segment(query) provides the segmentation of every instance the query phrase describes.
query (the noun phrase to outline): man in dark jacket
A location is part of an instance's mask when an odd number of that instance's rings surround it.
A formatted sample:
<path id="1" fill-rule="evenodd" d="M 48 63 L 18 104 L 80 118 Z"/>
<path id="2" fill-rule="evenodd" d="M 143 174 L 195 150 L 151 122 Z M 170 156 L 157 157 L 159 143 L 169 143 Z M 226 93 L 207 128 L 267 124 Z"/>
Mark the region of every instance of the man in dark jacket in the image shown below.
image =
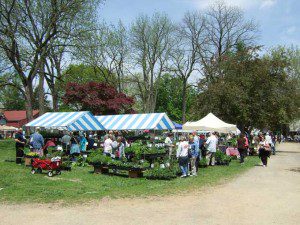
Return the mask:
<path id="1" fill-rule="evenodd" d="M 23 131 L 21 127 L 15 135 L 16 149 L 16 164 L 21 164 L 23 155 L 24 155 L 24 147 L 26 143 L 26 140 L 23 135 Z"/>

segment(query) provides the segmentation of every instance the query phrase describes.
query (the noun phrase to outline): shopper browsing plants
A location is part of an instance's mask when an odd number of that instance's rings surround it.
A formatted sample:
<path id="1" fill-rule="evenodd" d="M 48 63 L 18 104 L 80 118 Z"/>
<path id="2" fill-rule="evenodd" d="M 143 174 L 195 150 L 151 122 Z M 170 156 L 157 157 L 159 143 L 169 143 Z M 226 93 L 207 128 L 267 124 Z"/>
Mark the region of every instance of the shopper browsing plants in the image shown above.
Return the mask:
<path id="1" fill-rule="evenodd" d="M 189 148 L 189 144 L 187 140 L 186 141 L 186 137 L 182 136 L 181 135 L 177 151 L 177 156 L 180 168 L 182 172 L 182 176 L 180 177 L 187 177 L 189 172 L 188 171 L 188 167 L 189 159 L 188 154 Z"/>

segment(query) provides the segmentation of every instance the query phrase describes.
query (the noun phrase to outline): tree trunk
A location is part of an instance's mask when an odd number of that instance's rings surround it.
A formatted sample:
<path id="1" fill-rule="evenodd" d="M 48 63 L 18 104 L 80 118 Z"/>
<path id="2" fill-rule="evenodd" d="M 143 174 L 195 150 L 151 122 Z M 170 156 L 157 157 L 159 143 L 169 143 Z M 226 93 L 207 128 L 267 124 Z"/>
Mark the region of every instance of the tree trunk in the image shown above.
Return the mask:
<path id="1" fill-rule="evenodd" d="M 184 124 L 186 121 L 186 102 L 187 86 L 187 80 L 185 79 L 183 79 L 182 92 L 182 123 Z"/>
<path id="2" fill-rule="evenodd" d="M 26 104 L 25 102 L 26 112 L 26 116 L 28 121 L 34 120 L 33 119 L 33 93 L 32 82 L 30 81 L 27 82 L 29 83 L 23 84 L 25 89 L 25 96 Z"/>
<path id="3" fill-rule="evenodd" d="M 243 123 L 239 123 L 238 122 L 237 127 L 241 132 L 242 133 L 246 132 L 245 131 L 245 124 Z"/>
<path id="4" fill-rule="evenodd" d="M 52 103 L 53 111 L 56 112 L 58 111 L 58 95 L 55 89 L 53 89 L 52 92 Z"/>
<path id="5" fill-rule="evenodd" d="M 117 77 L 118 75 L 118 92 L 121 93 L 122 92 L 121 81 L 121 76 L 118 72 Z"/>
<path id="6" fill-rule="evenodd" d="M 151 109 L 152 95 L 152 90 L 149 90 L 148 95 L 146 98 L 146 108 L 145 106 L 146 110 L 146 113 L 151 113 Z"/>
<path id="7" fill-rule="evenodd" d="M 154 92 L 154 90 L 152 90 L 150 101 L 150 104 L 149 113 L 154 113 L 155 111 L 156 99 L 155 101 L 156 96 Z"/>
<path id="8" fill-rule="evenodd" d="M 54 80 L 53 83 L 53 89 L 51 90 L 52 94 L 53 108 L 54 112 L 57 112 L 58 110 L 58 102 L 59 97 L 56 89 L 57 85 L 57 80 L 52 79 Z M 55 66 L 57 73 L 57 78 L 60 79 L 62 78 L 61 67 L 61 62 L 62 56 L 60 56 L 60 60 L 55 60 Z"/>
<path id="9" fill-rule="evenodd" d="M 39 107 L 39 115 L 43 115 L 45 112 L 45 101 L 44 84 L 44 63 L 43 66 L 42 65 L 41 70 L 39 74 L 39 82 L 38 89 L 39 97 L 38 95 Z"/>

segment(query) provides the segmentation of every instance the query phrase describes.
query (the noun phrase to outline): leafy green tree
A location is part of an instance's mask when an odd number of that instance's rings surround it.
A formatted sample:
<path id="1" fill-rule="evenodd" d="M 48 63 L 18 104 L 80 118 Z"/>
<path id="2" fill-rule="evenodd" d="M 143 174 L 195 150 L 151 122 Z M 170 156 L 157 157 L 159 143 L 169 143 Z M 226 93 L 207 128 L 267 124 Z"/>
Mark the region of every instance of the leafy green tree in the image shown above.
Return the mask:
<path id="1" fill-rule="evenodd" d="M 22 88 L 22 86 L 21 82 L 19 78 L 14 76 L 11 74 L 6 74 L 0 79 L 2 80 L 6 80 L 6 83 L 3 84 L 0 89 L 0 101 L 3 105 L 6 110 L 26 110 L 26 104 L 25 92 Z M 39 108 L 39 92 L 38 87 L 35 87 L 33 91 L 33 99 L 32 106 L 34 110 L 40 109 Z M 44 95 L 44 107 L 46 110 L 50 110 L 50 102 L 46 95 Z"/>
<path id="2" fill-rule="evenodd" d="M 156 110 L 154 111 L 161 112 L 166 112 L 171 119 L 176 122 L 181 123 L 182 121 L 182 103 L 183 99 L 182 92 L 182 87 L 183 89 L 182 82 L 183 82 L 181 78 L 176 76 L 175 77 L 169 74 L 163 74 L 160 80 L 158 91 Z M 186 102 L 187 100 L 187 111 L 190 110 L 193 103 L 196 99 L 196 91 L 190 87 L 188 92 L 187 90 Z M 187 113 L 187 119 L 191 119 L 190 115 Z"/>
<path id="3" fill-rule="evenodd" d="M 274 77 L 279 79 L 282 81 L 273 84 L 274 94 L 274 101 L 277 103 L 278 109 L 274 114 L 273 112 L 272 117 L 274 129 L 278 129 L 287 124 L 291 122 L 291 120 L 300 118 L 300 56 L 300 52 L 299 48 L 291 46 L 292 47 L 286 47 L 278 46 L 278 47 L 271 49 L 270 53 L 264 57 L 269 60 L 271 68 L 270 71 Z M 279 102 L 281 104 L 278 106 Z"/>
<path id="4" fill-rule="evenodd" d="M 107 79 L 102 76 L 99 75 L 100 72 L 98 69 L 88 65 L 80 64 L 70 64 L 66 70 L 63 73 L 61 81 L 65 82 L 65 81 L 69 82 L 86 83 L 91 81 L 100 82 L 107 82 L 111 84 L 114 84 L 116 80 L 116 76 L 113 74 L 108 78 Z M 104 68 L 101 72 L 105 73 L 105 69 Z"/>
<path id="5" fill-rule="evenodd" d="M 25 110 L 25 101 L 23 97 L 21 92 L 15 88 L 10 86 L 6 86 L 0 89 L 0 96 L 1 102 L 6 110 Z"/>
<path id="6" fill-rule="evenodd" d="M 259 47 L 247 47 L 243 44 L 239 44 L 235 51 L 230 52 L 225 55 L 222 61 L 221 68 L 223 76 L 208 84 L 207 86 L 201 87 L 204 91 L 199 94 L 198 105 L 193 110 L 196 115 L 202 116 L 209 112 L 213 112 L 226 121 L 237 124 L 240 129 L 244 130 L 244 128 L 248 129 L 252 127 L 275 129 L 280 129 L 281 125 L 289 123 L 296 115 L 299 108 L 299 94 L 297 91 L 297 86 L 294 79 L 289 76 L 287 72 L 290 65 L 285 55 L 279 55 L 272 52 L 261 58 L 258 54 Z"/>

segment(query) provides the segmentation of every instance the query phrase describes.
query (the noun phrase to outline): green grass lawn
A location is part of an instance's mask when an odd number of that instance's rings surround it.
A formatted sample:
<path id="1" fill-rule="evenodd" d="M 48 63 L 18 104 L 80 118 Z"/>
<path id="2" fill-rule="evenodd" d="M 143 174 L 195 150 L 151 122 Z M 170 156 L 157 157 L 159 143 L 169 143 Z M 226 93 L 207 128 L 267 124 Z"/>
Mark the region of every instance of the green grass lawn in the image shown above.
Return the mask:
<path id="1" fill-rule="evenodd" d="M 248 157 L 244 165 L 240 165 L 237 160 L 233 160 L 229 166 L 218 166 L 206 168 L 200 168 L 197 177 L 179 178 L 170 181 L 156 180 L 148 180 L 144 178 L 133 179 L 124 177 L 93 174 L 93 167 L 74 167 L 71 172 L 63 171 L 61 175 L 55 176 L 51 178 L 47 177 L 46 173 L 32 175 L 28 167 L 17 165 L 12 162 L 5 162 L 5 159 L 14 159 L 15 155 L 15 145 L 13 141 L 0 141 L 0 202 L 15 203 L 27 203 L 31 202 L 46 203 L 51 202 L 74 203 L 100 199 L 104 197 L 118 198 L 127 197 L 141 197 L 153 195 L 158 195 L 175 194 L 181 192 L 186 192 L 199 189 L 205 186 L 207 187 L 221 183 L 243 172 L 256 165 L 259 161 L 258 157 Z"/>

